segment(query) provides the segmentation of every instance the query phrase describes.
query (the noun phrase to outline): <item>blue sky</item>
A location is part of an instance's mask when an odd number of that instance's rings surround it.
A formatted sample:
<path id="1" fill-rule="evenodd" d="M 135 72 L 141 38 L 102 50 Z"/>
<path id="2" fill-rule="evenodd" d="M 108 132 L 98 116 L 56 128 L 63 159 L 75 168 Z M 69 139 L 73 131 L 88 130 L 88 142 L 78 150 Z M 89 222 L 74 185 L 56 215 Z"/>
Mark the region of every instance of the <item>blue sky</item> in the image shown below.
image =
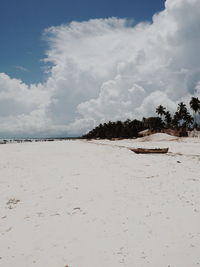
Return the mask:
<path id="1" fill-rule="evenodd" d="M 44 65 L 40 60 L 45 57 L 46 43 L 42 38 L 42 33 L 44 29 L 51 26 L 55 26 L 73 21 L 84 21 L 93 18 L 105 18 L 114 16 L 120 18 L 132 18 L 137 22 L 151 20 L 153 14 L 163 9 L 164 7 L 164 0 L 103 0 L 99 1 L 91 0 L 19 0 L 15 1 L 11 0 L 1 0 L 0 13 L 0 31 L 1 35 L 0 50 L 0 72 L 6 72 L 10 77 L 22 79 L 25 83 L 32 83 L 43 82 L 45 78 L 42 67 Z"/>

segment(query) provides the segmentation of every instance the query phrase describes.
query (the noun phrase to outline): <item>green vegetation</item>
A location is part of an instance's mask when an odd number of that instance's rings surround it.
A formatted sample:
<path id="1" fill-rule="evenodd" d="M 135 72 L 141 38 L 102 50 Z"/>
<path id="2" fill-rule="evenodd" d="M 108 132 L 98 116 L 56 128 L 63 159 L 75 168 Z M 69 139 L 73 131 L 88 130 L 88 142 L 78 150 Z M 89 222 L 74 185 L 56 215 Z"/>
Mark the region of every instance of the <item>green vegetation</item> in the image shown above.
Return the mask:
<path id="1" fill-rule="evenodd" d="M 144 130 L 144 125 L 142 121 L 136 120 L 130 121 L 132 120 L 128 120 L 124 122 L 119 121 L 115 122 L 108 121 L 110 122 L 102 124 L 101 124 L 92 130 L 87 134 L 82 138 L 87 138 L 89 139 L 92 138 L 99 138 L 103 139 L 108 138 L 106 139 L 119 138 L 130 138 L 137 137 L 139 132 L 143 130 Z"/>
<path id="2" fill-rule="evenodd" d="M 196 115 L 197 111 L 198 112 L 200 113 L 200 100 L 198 98 L 192 97 L 192 98 L 189 104 L 190 104 L 191 109 L 193 110 L 194 116 L 194 124 L 195 128 L 197 128 Z"/>
<path id="3" fill-rule="evenodd" d="M 178 130 L 183 129 L 186 133 L 186 130 L 191 130 L 195 128 L 197 129 L 199 126 L 197 123 L 197 113 L 200 113 L 200 99 L 193 97 L 190 102 L 190 107 L 193 111 L 194 115 L 192 117 L 188 110 L 187 106 L 182 102 L 179 103 L 176 111 L 173 116 L 169 111 L 166 111 L 166 107 L 160 105 L 156 108 L 156 112 L 160 117 L 154 117 L 144 118 L 140 121 L 141 120 L 131 120 L 129 119 L 123 122 L 121 121 L 113 122 L 109 121 L 108 123 L 101 124 L 82 137 L 87 139 L 96 138 L 104 139 L 121 138 L 131 138 L 138 137 L 138 133 L 143 130 L 148 129 L 156 131 L 160 131 L 164 129 L 174 129 Z"/>

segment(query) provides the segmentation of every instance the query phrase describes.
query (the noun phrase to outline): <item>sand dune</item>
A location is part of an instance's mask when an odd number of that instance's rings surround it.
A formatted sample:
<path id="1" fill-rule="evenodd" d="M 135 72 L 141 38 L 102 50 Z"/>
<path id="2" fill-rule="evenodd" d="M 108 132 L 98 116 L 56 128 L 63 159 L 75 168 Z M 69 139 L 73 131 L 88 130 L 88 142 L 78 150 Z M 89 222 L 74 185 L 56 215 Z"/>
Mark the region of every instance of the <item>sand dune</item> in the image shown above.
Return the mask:
<path id="1" fill-rule="evenodd" d="M 58 267 L 117 267 L 123 266 L 132 267 L 192 267 L 200 265 L 200 144 L 199 139 L 185 139 L 167 140 L 162 136 L 153 136 L 151 141 L 140 140 L 98 141 L 89 142 L 81 141 L 71 141 L 1 145 L 0 151 L 0 266 L 5 267 L 17 266 Z M 169 147 L 170 153 L 165 155 L 137 155 L 125 148 L 118 146 L 145 147 Z"/>

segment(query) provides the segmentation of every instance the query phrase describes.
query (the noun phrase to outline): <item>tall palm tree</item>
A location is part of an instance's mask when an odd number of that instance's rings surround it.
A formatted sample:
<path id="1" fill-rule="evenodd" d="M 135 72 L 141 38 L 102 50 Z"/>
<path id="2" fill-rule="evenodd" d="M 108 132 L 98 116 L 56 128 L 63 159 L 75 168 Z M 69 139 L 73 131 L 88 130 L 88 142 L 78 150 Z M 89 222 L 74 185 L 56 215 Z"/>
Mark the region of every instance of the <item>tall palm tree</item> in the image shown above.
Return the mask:
<path id="1" fill-rule="evenodd" d="M 192 110 L 193 110 L 194 116 L 194 124 L 195 128 L 197 126 L 196 123 L 196 113 L 199 112 L 200 112 L 200 101 L 197 96 L 196 98 L 194 97 L 192 97 L 190 103 L 189 103 Z"/>
<path id="2" fill-rule="evenodd" d="M 164 114 L 165 116 L 165 110 L 166 108 L 161 105 L 159 105 L 156 109 L 156 113 L 162 117 Z"/>
<path id="3" fill-rule="evenodd" d="M 172 124 L 174 128 L 179 128 L 179 121 L 181 120 L 180 115 L 178 111 L 176 111 L 174 115 L 172 120 Z"/>
<path id="4" fill-rule="evenodd" d="M 174 127 L 184 127 L 185 125 L 185 118 L 187 118 L 187 115 L 188 113 L 186 105 L 182 102 L 181 101 L 178 105 L 177 110 L 174 115 L 173 118 L 172 123 Z"/>
<path id="5" fill-rule="evenodd" d="M 184 116 L 185 124 L 184 122 L 185 126 L 186 127 L 187 127 L 191 126 L 194 121 L 194 120 L 190 113 L 188 111 Z"/>
<path id="6" fill-rule="evenodd" d="M 172 118 L 170 113 L 171 112 L 167 111 L 165 113 L 165 118 L 166 126 L 169 128 L 172 122 Z"/>
<path id="7" fill-rule="evenodd" d="M 179 114 L 181 118 L 182 120 L 184 116 L 187 112 L 187 108 L 186 105 L 182 102 L 181 101 L 178 105 L 177 111 Z"/>

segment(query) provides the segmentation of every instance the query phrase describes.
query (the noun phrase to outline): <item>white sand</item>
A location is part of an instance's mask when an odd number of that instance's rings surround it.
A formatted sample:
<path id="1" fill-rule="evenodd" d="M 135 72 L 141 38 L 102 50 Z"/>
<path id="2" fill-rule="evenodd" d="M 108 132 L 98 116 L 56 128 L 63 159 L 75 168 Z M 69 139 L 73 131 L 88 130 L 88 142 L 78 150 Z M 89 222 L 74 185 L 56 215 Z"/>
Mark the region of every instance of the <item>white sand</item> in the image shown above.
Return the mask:
<path id="1" fill-rule="evenodd" d="M 101 267 L 118 267 L 122 266 L 135 267 L 189 267 L 200 266 L 200 139 L 178 139 L 174 141 L 163 141 L 164 137 L 156 139 L 149 142 L 135 140 L 109 141 L 95 141 L 98 145 L 81 141 L 72 141 L 0 145 L 0 267 L 29 267 L 33 266 L 42 267 Z M 169 147 L 170 153 L 166 155 L 137 155 L 127 149 L 116 147 L 119 145 L 138 147 Z"/>

